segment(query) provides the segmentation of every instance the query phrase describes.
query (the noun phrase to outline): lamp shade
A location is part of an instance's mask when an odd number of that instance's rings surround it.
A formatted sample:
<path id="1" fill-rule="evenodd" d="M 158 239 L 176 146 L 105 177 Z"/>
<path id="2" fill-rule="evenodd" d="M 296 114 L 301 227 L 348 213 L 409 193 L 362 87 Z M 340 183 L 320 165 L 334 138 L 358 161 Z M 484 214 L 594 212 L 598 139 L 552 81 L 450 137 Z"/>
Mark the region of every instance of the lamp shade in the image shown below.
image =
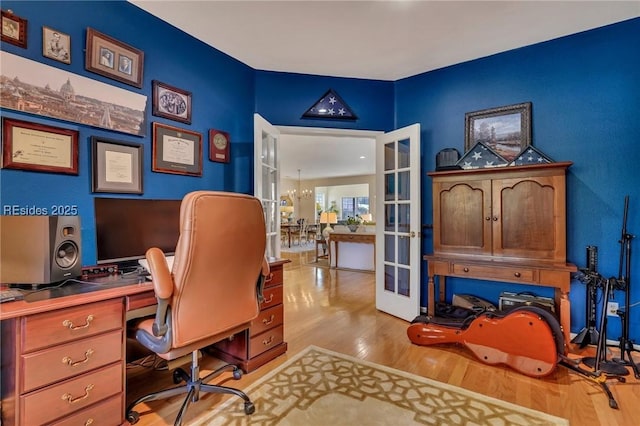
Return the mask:
<path id="1" fill-rule="evenodd" d="M 337 223 L 337 214 L 334 212 L 322 212 L 320 218 L 320 223 L 323 224 L 333 224 Z"/>

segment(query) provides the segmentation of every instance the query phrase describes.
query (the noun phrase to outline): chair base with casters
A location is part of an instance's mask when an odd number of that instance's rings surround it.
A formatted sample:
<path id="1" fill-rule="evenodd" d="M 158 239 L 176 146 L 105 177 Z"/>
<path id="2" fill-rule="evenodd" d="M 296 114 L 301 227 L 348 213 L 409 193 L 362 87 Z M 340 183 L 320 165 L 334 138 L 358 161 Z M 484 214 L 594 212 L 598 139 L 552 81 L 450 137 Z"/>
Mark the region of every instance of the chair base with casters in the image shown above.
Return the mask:
<path id="1" fill-rule="evenodd" d="M 244 410 L 245 414 L 250 415 L 255 412 L 255 406 L 248 396 L 243 392 L 234 388 L 218 385 L 207 384 L 208 381 L 228 370 L 232 370 L 234 379 L 239 380 L 242 376 L 242 371 L 236 366 L 227 364 L 217 369 L 204 377 L 200 378 L 200 369 L 198 361 L 199 350 L 192 352 L 191 374 L 187 373 L 183 368 L 177 368 L 173 373 L 173 380 L 175 384 L 186 382 L 186 385 L 163 390 L 158 392 L 143 396 L 135 400 L 127 407 L 126 416 L 127 421 L 131 424 L 137 423 L 140 417 L 138 412 L 133 409 L 140 403 L 169 398 L 178 395 L 186 393 L 185 399 L 181 406 L 174 423 L 177 426 L 182 424 L 184 415 L 190 403 L 198 401 L 200 397 L 199 392 L 225 394 L 231 394 L 239 397 L 244 400 Z"/>

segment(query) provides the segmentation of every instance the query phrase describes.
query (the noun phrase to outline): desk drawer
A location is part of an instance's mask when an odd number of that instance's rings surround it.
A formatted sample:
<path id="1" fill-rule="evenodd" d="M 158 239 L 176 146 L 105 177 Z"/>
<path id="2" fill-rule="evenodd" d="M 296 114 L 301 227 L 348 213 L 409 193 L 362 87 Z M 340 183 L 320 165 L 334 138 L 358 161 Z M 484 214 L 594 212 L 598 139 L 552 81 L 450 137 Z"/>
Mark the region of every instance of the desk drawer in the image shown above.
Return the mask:
<path id="1" fill-rule="evenodd" d="M 26 425 L 38 425 L 49 424 L 54 420 L 76 412 L 104 399 L 123 392 L 123 374 L 121 362 L 113 365 L 37 391 L 31 393 L 21 397 L 21 417 Z"/>
<path id="2" fill-rule="evenodd" d="M 283 288 L 281 284 L 280 286 L 270 287 L 264 289 L 263 293 L 264 297 L 264 301 L 260 305 L 260 309 L 263 310 L 283 303 Z"/>
<path id="3" fill-rule="evenodd" d="M 261 334 L 251 337 L 249 351 L 249 358 L 255 357 L 270 349 L 271 348 L 276 346 L 283 342 L 283 336 L 284 328 L 282 324 Z"/>
<path id="4" fill-rule="evenodd" d="M 39 387 L 75 376 L 122 359 L 122 331 L 118 330 L 109 333 L 72 342 L 36 352 L 32 352 L 21 357 L 24 374 L 21 375 L 24 382 L 21 386 L 22 392 L 28 392 Z"/>
<path id="5" fill-rule="evenodd" d="M 283 269 L 280 265 L 279 267 L 275 267 L 271 269 L 270 274 L 271 272 L 271 276 L 265 280 L 264 286 L 266 287 L 270 287 L 283 284 Z"/>
<path id="6" fill-rule="evenodd" d="M 123 304 L 121 299 L 116 299 L 103 302 L 99 302 L 25 317 L 25 331 L 23 353 L 50 346 L 94 335 L 115 329 L 121 329 L 123 325 Z"/>
<path id="7" fill-rule="evenodd" d="M 119 395 L 111 398 L 72 415 L 52 424 L 52 426 L 78 426 L 83 425 L 90 426 L 110 426 L 122 424 L 124 408 L 122 404 L 122 396 Z"/>
<path id="8" fill-rule="evenodd" d="M 472 264 L 456 263 L 453 266 L 453 271 L 455 275 L 463 277 L 468 276 L 469 278 L 486 279 L 492 279 L 511 282 L 515 283 L 520 282 L 535 283 L 534 278 L 535 274 L 533 269 L 516 267 L 486 266 L 481 266 Z"/>
<path id="9" fill-rule="evenodd" d="M 280 305 L 269 308 L 261 311 L 258 317 L 252 321 L 251 329 L 251 335 L 256 335 L 276 326 L 283 324 L 283 306 L 281 303 Z"/>

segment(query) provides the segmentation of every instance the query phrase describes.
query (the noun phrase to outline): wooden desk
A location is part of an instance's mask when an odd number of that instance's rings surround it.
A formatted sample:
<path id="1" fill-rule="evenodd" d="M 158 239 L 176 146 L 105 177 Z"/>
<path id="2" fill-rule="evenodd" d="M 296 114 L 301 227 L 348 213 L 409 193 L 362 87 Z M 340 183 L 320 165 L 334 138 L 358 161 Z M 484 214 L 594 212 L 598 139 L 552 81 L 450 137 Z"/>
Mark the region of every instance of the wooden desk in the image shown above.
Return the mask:
<path id="1" fill-rule="evenodd" d="M 374 233 L 364 233 L 350 232 L 346 233 L 336 232 L 332 232 L 330 235 L 329 244 L 334 241 L 335 263 L 335 268 L 339 268 L 339 243 L 342 242 L 348 243 L 373 244 L 373 264 L 375 269 L 375 239 L 376 237 Z M 332 251 L 330 247 L 329 254 Z M 331 258 L 329 258 L 330 262 L 331 264 Z"/>
<path id="2" fill-rule="evenodd" d="M 425 255 L 424 260 L 428 261 L 428 315 L 435 315 L 435 301 L 445 302 L 446 277 L 456 277 L 524 284 L 538 286 L 551 287 L 555 289 L 554 296 L 558 317 L 564 333 L 565 342 L 570 342 L 570 302 L 569 298 L 570 284 L 570 274 L 576 271 L 576 266 L 571 264 L 561 265 L 507 261 L 475 261 L 459 256 Z M 438 299 L 435 298 L 434 276 L 439 276 L 439 294 Z"/>
<path id="3" fill-rule="evenodd" d="M 4 303 L 0 305 L 2 377 L 2 424 L 7 426 L 45 424 L 124 424 L 126 393 L 126 320 L 153 307 L 156 303 L 152 283 L 137 280 L 99 279 L 106 281 L 99 285 L 89 284 L 71 284 L 59 289 L 51 288 L 28 295 L 25 300 Z M 254 344 L 248 365 L 254 368 L 267 362 L 286 351 L 287 346 L 283 339 L 284 328 L 283 307 L 283 265 L 288 260 L 270 259 L 272 275 L 265 287 L 265 300 L 261 305 L 260 315 L 244 335 L 244 345 L 249 347 L 266 336 L 269 347 L 259 351 Z"/>
<path id="4" fill-rule="evenodd" d="M 99 420 L 107 424 L 122 424 L 124 417 L 125 404 L 126 340 L 126 312 L 156 303 L 151 283 L 131 280 L 120 283 L 115 281 L 100 285 L 72 284 L 59 289 L 49 289 L 30 294 L 24 300 L 0 304 L 2 344 L 2 424 L 10 425 L 51 424 L 59 420 L 77 424 L 87 424 Z"/>

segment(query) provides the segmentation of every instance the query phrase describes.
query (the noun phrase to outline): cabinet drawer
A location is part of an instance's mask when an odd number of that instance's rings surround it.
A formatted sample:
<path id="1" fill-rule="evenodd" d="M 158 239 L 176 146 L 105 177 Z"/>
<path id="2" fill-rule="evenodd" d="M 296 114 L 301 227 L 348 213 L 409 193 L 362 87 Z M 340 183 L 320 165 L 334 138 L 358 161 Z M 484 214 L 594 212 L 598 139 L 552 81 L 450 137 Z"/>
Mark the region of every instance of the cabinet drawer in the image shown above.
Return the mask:
<path id="1" fill-rule="evenodd" d="M 513 267 L 487 266 L 459 263 L 455 263 L 453 267 L 454 274 L 458 276 L 469 276 L 470 278 L 485 279 L 493 279 L 502 281 L 517 282 L 534 282 L 534 270 L 525 268 Z"/>
<path id="2" fill-rule="evenodd" d="M 266 288 L 263 290 L 264 300 L 260 305 L 260 309 L 263 310 L 277 305 L 282 304 L 283 298 L 283 289 L 282 285 L 278 286 Z"/>
<path id="3" fill-rule="evenodd" d="M 122 359 L 122 331 L 118 330 L 110 333 L 83 339 L 21 356 L 23 374 L 21 375 L 24 381 L 21 387 L 22 392 L 27 392 L 42 386 L 72 377 Z"/>
<path id="4" fill-rule="evenodd" d="M 25 318 L 25 332 L 23 353 L 34 350 L 98 334 L 106 331 L 123 328 L 123 304 L 121 299 L 106 301 L 29 316 Z"/>
<path id="5" fill-rule="evenodd" d="M 270 278 L 266 278 L 264 285 L 266 287 L 270 287 L 278 285 L 281 285 L 283 282 L 283 267 L 279 266 L 275 268 L 272 268 L 270 272 L 271 274 Z"/>
<path id="6" fill-rule="evenodd" d="M 280 305 L 269 308 L 261 311 L 259 315 L 252 323 L 250 330 L 251 335 L 256 335 L 276 326 L 283 324 L 283 306 L 281 303 Z"/>
<path id="7" fill-rule="evenodd" d="M 249 358 L 252 358 L 278 345 L 283 342 L 283 335 L 284 329 L 283 324 L 279 326 L 271 329 L 261 334 L 251 337 L 249 351 Z"/>
<path id="8" fill-rule="evenodd" d="M 20 397 L 22 401 L 21 408 L 21 417 L 26 425 L 35 425 L 48 424 L 55 420 L 76 412 L 106 398 L 123 393 L 123 367 L 121 362 L 113 365 L 37 391 Z"/>
<path id="9" fill-rule="evenodd" d="M 83 410 L 52 424 L 52 426 L 98 426 L 102 425 L 109 426 L 118 425 L 123 422 L 123 415 L 124 409 L 122 405 L 122 396 L 116 396 Z"/>

